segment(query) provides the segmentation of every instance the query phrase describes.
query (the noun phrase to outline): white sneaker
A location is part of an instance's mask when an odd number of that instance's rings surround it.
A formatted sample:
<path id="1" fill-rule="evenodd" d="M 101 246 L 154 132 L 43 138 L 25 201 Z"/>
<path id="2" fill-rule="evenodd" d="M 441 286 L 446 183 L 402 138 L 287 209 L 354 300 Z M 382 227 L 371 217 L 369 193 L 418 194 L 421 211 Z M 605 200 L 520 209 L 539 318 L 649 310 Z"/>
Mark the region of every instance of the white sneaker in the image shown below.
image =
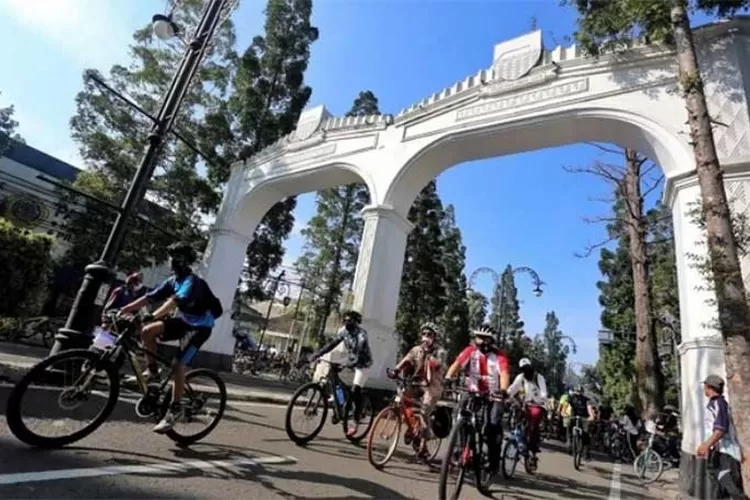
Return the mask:
<path id="1" fill-rule="evenodd" d="M 153 373 L 148 369 L 144 370 L 141 375 L 145 378 L 147 383 L 149 382 L 158 380 L 159 376 L 159 373 Z M 138 378 L 134 375 L 127 375 L 123 380 L 124 383 L 129 384 L 135 384 L 139 383 Z"/>
<path id="2" fill-rule="evenodd" d="M 179 421 L 183 416 L 183 409 L 179 406 L 172 406 L 167 412 L 160 422 L 151 430 L 156 433 L 164 433 L 170 430 L 174 427 L 175 423 Z"/>

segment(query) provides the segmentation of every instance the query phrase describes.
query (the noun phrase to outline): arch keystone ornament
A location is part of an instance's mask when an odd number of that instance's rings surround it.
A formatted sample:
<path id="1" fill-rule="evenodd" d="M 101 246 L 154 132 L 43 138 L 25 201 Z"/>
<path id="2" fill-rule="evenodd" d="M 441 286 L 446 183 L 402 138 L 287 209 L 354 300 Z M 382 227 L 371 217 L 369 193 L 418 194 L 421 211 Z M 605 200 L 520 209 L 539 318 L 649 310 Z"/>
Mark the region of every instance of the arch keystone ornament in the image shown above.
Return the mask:
<path id="1" fill-rule="evenodd" d="M 430 180 L 458 163 L 581 142 L 607 142 L 634 149 L 660 165 L 665 177 L 664 201 L 672 208 L 678 271 L 681 332 L 685 348 L 680 350 L 682 369 L 683 452 L 693 454 L 699 443 L 704 413 L 703 396 L 696 391 L 709 372 L 724 374 L 723 358 L 713 339 L 716 333 L 709 324 L 717 312 L 701 274 L 686 257 L 690 255 L 707 255 L 700 230 L 688 214 L 699 195 L 684 102 L 677 91 L 675 54 L 668 48 L 635 42 L 625 57 L 605 54 L 597 60 L 584 58 L 576 45 L 544 49 L 540 30 L 496 45 L 488 65 L 391 116 L 333 117 L 321 106 L 303 112 L 296 131 L 247 160 L 234 165 L 215 226 L 228 230 L 211 233 L 211 249 L 204 263 L 208 281 L 222 300 L 233 295 L 250 236 L 267 210 L 283 197 L 355 182 L 368 185 L 372 205 L 365 210 L 365 225 L 354 284 L 352 305 L 363 313 L 365 327 L 370 332 L 375 363 L 367 386 L 378 388 L 391 387 L 383 369 L 396 363 L 398 344 L 393 332 L 407 234 L 410 229 L 406 216 L 416 196 Z M 739 18 L 696 28 L 695 36 L 711 117 L 724 125 L 715 129 L 717 148 L 728 184 L 750 185 L 750 121 L 746 88 L 750 89 L 750 19 Z M 228 359 L 232 354 L 231 319 L 225 317 L 206 348 Z M 731 186 L 740 210 L 749 210 L 744 188 Z M 750 277 L 750 260 L 742 262 L 744 275 Z"/>

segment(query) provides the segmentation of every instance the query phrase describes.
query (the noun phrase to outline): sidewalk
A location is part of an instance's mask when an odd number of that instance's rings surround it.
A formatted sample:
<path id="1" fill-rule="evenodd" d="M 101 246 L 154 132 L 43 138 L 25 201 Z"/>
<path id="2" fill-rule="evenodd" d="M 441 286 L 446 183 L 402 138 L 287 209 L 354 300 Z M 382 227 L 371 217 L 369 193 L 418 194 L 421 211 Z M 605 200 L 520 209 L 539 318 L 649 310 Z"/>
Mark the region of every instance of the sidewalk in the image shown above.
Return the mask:
<path id="1" fill-rule="evenodd" d="M 219 372 L 220 376 L 225 382 L 229 400 L 277 404 L 287 404 L 296 387 L 282 382 L 261 376 L 243 375 L 225 372 Z M 47 356 L 49 350 L 41 347 L 14 343 L 0 342 L 0 383 L 13 383 L 21 377 L 34 365 Z"/>

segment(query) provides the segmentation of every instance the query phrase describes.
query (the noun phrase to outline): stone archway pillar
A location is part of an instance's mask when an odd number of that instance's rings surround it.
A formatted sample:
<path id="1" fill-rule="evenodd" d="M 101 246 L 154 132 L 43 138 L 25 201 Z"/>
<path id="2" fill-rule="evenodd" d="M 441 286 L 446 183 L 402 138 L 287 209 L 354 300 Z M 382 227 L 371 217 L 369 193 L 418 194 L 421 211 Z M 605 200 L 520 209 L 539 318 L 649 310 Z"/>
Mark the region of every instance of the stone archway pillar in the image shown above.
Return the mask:
<path id="1" fill-rule="evenodd" d="M 202 365 L 225 371 L 231 371 L 231 363 L 235 341 L 232 335 L 234 322 L 231 318 L 233 301 L 245 259 L 246 251 L 252 237 L 227 228 L 213 227 L 210 231 L 210 239 L 201 264 L 197 271 L 208 283 L 215 295 L 221 302 L 225 313 L 217 321 L 211 336 L 201 349 L 199 356 L 199 361 Z"/>
<path id="2" fill-rule="evenodd" d="M 691 215 L 696 202 L 700 202 L 700 190 L 695 175 L 675 183 L 672 192 L 672 208 L 679 291 L 680 317 L 682 341 L 678 348 L 681 366 L 681 398 L 682 432 L 680 478 L 682 492 L 697 498 L 709 498 L 711 486 L 707 473 L 705 460 L 697 460 L 695 454 L 704 437 L 705 400 L 702 382 L 710 373 L 725 377 L 724 344 L 720 334 L 712 325 L 718 319 L 713 292 L 706 288 L 706 279 L 696 267 L 694 256 L 707 256 L 705 237 Z"/>
<path id="3" fill-rule="evenodd" d="M 363 327 L 367 330 L 374 359 L 367 383 L 367 388 L 380 389 L 393 388 L 386 376 L 386 368 L 392 368 L 398 361 L 399 341 L 394 335 L 394 329 L 407 237 L 413 226 L 407 219 L 391 207 L 383 205 L 372 205 L 364 208 L 363 212 L 364 226 L 357 267 L 354 279 L 352 308 L 360 312 L 363 317 Z M 331 360 L 340 359 L 344 349 L 341 346 L 323 358 Z M 326 372 L 328 364 L 320 363 L 316 372 L 316 378 Z"/>

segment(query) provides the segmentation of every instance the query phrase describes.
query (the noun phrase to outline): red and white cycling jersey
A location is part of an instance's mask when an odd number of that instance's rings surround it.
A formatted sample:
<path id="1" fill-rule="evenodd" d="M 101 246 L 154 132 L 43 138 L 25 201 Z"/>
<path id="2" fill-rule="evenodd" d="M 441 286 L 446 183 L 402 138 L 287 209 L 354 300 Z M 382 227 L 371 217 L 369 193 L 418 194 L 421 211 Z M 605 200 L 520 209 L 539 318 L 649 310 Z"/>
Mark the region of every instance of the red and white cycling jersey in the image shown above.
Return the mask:
<path id="1" fill-rule="evenodd" d="M 499 380 L 500 374 L 504 372 L 509 373 L 509 361 L 507 356 L 503 351 L 493 350 L 486 354 L 482 353 L 476 346 L 472 345 L 464 349 L 459 355 L 456 362 L 462 370 L 468 367 L 466 381 L 468 389 L 472 391 L 496 393 L 499 389 Z"/>

